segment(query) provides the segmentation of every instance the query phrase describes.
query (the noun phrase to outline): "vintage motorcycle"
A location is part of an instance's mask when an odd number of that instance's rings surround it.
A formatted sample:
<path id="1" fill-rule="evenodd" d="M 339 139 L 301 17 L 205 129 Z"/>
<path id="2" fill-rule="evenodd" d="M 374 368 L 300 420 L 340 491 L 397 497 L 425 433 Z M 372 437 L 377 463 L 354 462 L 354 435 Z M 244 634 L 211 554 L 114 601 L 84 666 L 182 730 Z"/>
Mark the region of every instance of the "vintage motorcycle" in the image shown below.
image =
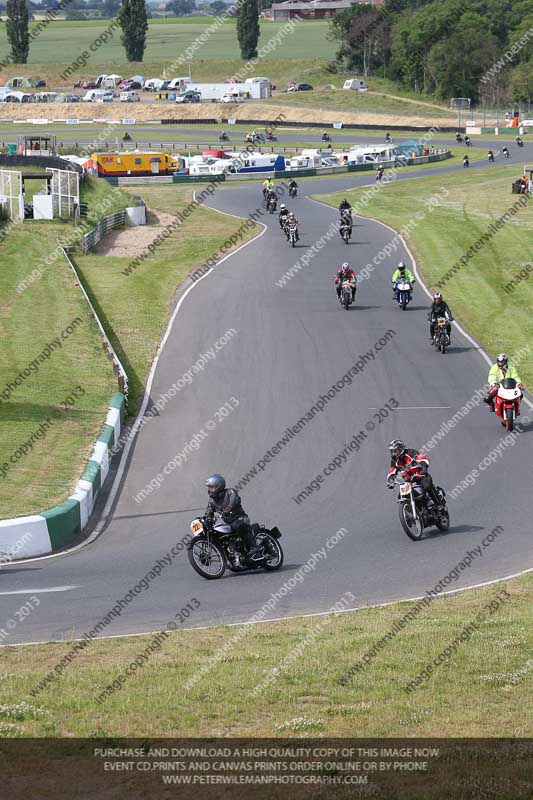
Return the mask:
<path id="1" fill-rule="evenodd" d="M 434 525 L 441 531 L 449 530 L 450 521 L 444 491 L 441 487 L 435 486 L 436 493 L 440 501 L 439 505 L 428 506 L 428 498 L 423 488 L 418 482 L 403 477 L 395 479 L 395 485 L 399 485 L 398 504 L 398 510 L 400 522 L 405 533 L 414 541 L 418 541 L 423 537 L 424 529 Z"/>
<path id="2" fill-rule="evenodd" d="M 447 332 L 447 321 L 445 317 L 438 317 L 434 324 L 434 331 L 433 344 L 443 355 L 446 351 L 446 349 L 450 344 L 450 339 Z"/>
<path id="3" fill-rule="evenodd" d="M 226 524 L 219 515 L 215 520 L 204 517 L 194 519 L 191 524 L 192 538 L 188 544 L 188 558 L 193 569 L 207 580 L 219 579 L 224 575 L 226 568 L 234 572 L 239 572 L 261 568 L 267 571 L 279 570 L 283 564 L 284 556 L 279 540 L 282 535 L 276 526 L 268 530 L 264 525 L 252 524 L 257 544 L 264 551 L 261 558 L 255 557 L 252 562 L 247 559 L 246 550 L 241 535 L 233 532 L 231 526 Z"/>

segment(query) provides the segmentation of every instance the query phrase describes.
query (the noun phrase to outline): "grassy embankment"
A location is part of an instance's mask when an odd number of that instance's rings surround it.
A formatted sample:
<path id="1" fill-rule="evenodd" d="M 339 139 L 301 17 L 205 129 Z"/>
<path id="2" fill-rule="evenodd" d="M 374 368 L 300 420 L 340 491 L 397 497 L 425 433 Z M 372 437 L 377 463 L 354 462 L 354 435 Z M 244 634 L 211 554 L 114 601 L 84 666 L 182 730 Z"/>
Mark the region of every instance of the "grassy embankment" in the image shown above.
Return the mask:
<path id="1" fill-rule="evenodd" d="M 13 391 L 7 402 L 0 402 L 0 423 L 2 427 L 3 461 L 10 465 L 0 483 L 0 519 L 37 512 L 64 500 L 79 478 L 105 418 L 108 402 L 116 388 L 116 380 L 103 353 L 97 329 L 89 316 L 83 298 L 63 258 L 44 270 L 42 276 L 19 295 L 15 289 L 34 267 L 57 247 L 57 239 L 65 238 L 71 230 L 69 223 L 29 221 L 11 228 L 0 245 L 3 267 L 0 276 L 0 330 L 4 344 L 0 361 L 0 392 L 57 336 L 78 316 L 84 321 L 57 349 Z M 215 253 L 226 239 L 239 228 L 240 221 L 200 207 L 128 277 L 121 273 L 133 259 L 95 256 L 75 257 L 85 285 L 105 324 L 108 333 L 130 376 L 131 410 L 135 409 L 152 359 L 165 326 L 175 290 L 191 269 Z M 142 187 L 142 194 L 148 206 L 172 214 L 190 203 L 192 190 L 178 187 Z M 111 189 L 104 180 L 93 180 L 81 199 L 89 203 L 91 224 L 97 220 L 94 211 L 111 191 L 116 199 L 106 213 L 132 204 L 128 193 Z M 14 464 L 9 463 L 9 456 L 25 443 L 50 415 L 54 425 Z M 72 409 L 64 410 L 59 404 L 79 384 L 86 392 Z M 199 227 L 208 233 L 199 240 L 197 234 Z M 253 235 L 253 228 L 243 238 Z"/>
<path id="2" fill-rule="evenodd" d="M 511 355 L 532 340 L 533 279 L 524 279 L 509 293 L 503 289 L 530 260 L 530 244 L 533 222 L 531 202 L 502 227 L 497 234 L 460 269 L 439 287 L 444 275 L 476 242 L 494 221 L 506 212 L 521 196 L 511 194 L 511 182 L 521 174 L 516 167 L 495 166 L 489 170 L 442 175 L 389 185 L 375 195 L 365 208 L 363 215 L 376 218 L 399 230 L 410 222 L 415 212 L 425 209 L 424 203 L 432 196 L 442 192 L 442 187 L 449 192 L 434 211 L 414 229 L 409 243 L 428 288 L 442 291 L 456 316 L 479 341 L 493 354 L 504 351 Z M 533 354 L 520 363 L 521 376 L 529 388 L 533 388 Z M 338 207 L 340 194 L 319 197 L 323 201 Z M 354 207 L 362 189 L 348 193 L 348 198 Z"/>

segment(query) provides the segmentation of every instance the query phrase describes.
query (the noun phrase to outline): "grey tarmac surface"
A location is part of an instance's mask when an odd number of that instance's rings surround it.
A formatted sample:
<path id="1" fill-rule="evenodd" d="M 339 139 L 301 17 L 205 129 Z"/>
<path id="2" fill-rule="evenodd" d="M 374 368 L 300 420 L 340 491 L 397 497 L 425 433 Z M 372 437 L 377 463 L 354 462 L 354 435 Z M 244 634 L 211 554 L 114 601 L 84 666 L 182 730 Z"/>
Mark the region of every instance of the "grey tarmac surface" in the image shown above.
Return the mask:
<path id="1" fill-rule="evenodd" d="M 404 313 L 393 303 L 389 277 L 398 259 L 410 260 L 403 248 L 387 259 L 359 286 L 355 305 L 347 312 L 337 304 L 332 275 L 344 259 L 360 271 L 394 235 L 384 226 L 358 217 L 349 246 L 336 235 L 282 288 L 275 283 L 337 219 L 336 212 L 306 198 L 305 194 L 370 183 L 368 176 L 307 182 L 292 206 L 301 222 L 301 243 L 293 250 L 281 236 L 276 219 L 264 216 L 268 230 L 196 283 L 184 299 L 158 363 L 151 390 L 153 403 L 232 327 L 236 332 L 206 365 L 137 436 L 107 527 L 97 540 L 72 554 L 2 567 L 0 593 L 2 597 L 1 628 L 33 594 L 41 604 L 13 628 L 4 644 L 76 638 L 91 630 L 189 531 L 189 522 L 206 507 L 205 478 L 214 471 L 224 472 L 230 485 L 237 484 L 306 412 L 367 352 L 374 355 L 348 384 L 241 489 L 244 506 L 252 519 L 280 526 L 286 562 L 280 573 L 227 574 L 221 581 L 206 582 L 193 572 L 183 551 L 125 606 L 121 614 L 101 631 L 103 636 L 162 630 L 194 597 L 201 604 L 181 628 L 245 622 L 309 561 L 316 562 L 304 581 L 283 594 L 266 619 L 327 612 L 346 591 L 355 594 L 354 607 L 423 595 L 447 576 L 467 553 L 481 546 L 481 554 L 446 588 L 453 589 L 495 579 L 533 566 L 531 542 L 532 499 L 530 489 L 532 424 L 461 496 L 449 502 L 452 526 L 447 534 L 433 532 L 422 542 L 412 543 L 400 528 L 394 493 L 384 489 L 389 440 L 402 436 L 411 447 L 425 444 L 484 384 L 488 369 L 476 346 L 454 329 L 451 351 L 443 357 L 429 345 L 426 318 L 428 298 L 417 285 L 412 306 Z M 449 492 L 501 442 L 506 432 L 481 403 L 430 452 L 435 481 Z M 258 184 L 227 189 L 212 196 L 212 207 L 244 217 L 261 203 Z M 363 430 L 360 448 L 300 504 L 293 499 L 342 452 L 348 440 Z M 169 471 L 159 487 L 139 503 L 133 498 L 203 429 L 205 433 L 196 450 L 189 449 L 186 462 Z M 373 415 L 393 398 L 400 406 L 381 421 Z M 505 529 L 488 547 L 481 544 L 498 524 Z M 225 417 L 219 410 L 228 402 L 231 409 Z"/>

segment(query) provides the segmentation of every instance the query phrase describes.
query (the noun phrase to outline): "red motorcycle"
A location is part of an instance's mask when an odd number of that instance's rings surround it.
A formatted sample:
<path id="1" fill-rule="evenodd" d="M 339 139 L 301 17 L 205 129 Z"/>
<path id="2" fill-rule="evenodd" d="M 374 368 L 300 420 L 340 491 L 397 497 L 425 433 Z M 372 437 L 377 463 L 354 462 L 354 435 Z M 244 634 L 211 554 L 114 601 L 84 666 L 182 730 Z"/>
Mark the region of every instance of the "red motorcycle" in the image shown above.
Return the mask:
<path id="1" fill-rule="evenodd" d="M 522 393 L 515 379 L 511 378 L 505 378 L 499 385 L 495 399 L 495 413 L 509 432 L 513 431 L 515 418 L 520 415 L 520 408 Z"/>

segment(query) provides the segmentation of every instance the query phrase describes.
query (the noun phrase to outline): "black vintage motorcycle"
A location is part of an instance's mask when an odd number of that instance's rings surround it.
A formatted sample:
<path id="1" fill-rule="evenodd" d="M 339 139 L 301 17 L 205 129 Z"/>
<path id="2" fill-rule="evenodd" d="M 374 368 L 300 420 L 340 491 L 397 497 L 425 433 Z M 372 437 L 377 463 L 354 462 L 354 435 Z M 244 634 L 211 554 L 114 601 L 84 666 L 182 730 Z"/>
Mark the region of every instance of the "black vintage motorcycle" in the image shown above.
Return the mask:
<path id="1" fill-rule="evenodd" d="M 193 536 L 188 545 L 188 555 L 191 566 L 200 575 L 208 580 L 219 579 L 224 575 L 226 568 L 234 572 L 239 572 L 261 568 L 267 571 L 275 571 L 280 569 L 284 561 L 283 551 L 279 542 L 281 534 L 276 526 L 270 529 L 256 523 L 252 525 L 257 544 L 263 551 L 262 557 L 249 561 L 241 535 L 233 532 L 230 525 L 226 524 L 220 516 L 213 520 L 204 517 L 194 519 L 190 526 Z"/>
<path id="2" fill-rule="evenodd" d="M 398 511 L 401 524 L 404 531 L 408 537 L 415 541 L 422 539 L 425 529 L 434 525 L 441 531 L 449 530 L 450 520 L 444 491 L 441 487 L 435 486 L 436 493 L 439 499 L 439 505 L 428 505 L 429 499 L 421 485 L 417 482 L 402 478 L 397 478 L 394 484 L 399 486 L 398 502 Z"/>

